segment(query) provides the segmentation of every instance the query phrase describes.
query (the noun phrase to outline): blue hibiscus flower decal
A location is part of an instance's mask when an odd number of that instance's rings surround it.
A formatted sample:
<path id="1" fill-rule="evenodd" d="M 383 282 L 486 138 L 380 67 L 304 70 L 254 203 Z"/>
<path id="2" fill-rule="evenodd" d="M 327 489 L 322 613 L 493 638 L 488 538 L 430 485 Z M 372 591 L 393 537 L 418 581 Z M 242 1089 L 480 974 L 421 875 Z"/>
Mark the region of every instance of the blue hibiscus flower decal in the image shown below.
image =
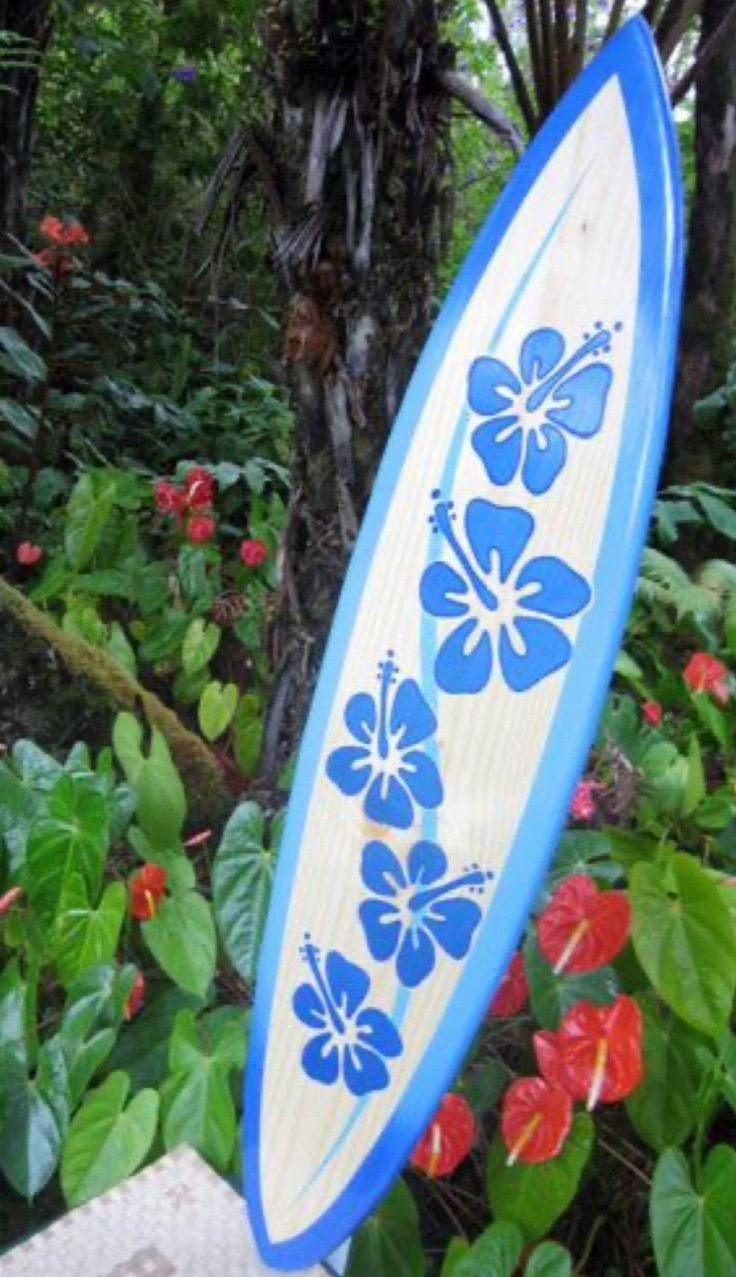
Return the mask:
<path id="1" fill-rule="evenodd" d="M 449 693 L 477 693 L 487 685 L 497 664 L 506 683 L 514 692 L 524 692 L 569 662 L 571 642 L 556 622 L 577 615 L 590 602 L 591 590 L 585 579 L 560 559 L 552 556 L 525 557 L 535 525 L 532 515 L 521 509 L 500 507 L 479 498 L 469 502 L 464 518 L 467 548 L 455 531 L 452 502 L 437 501 L 432 524 L 443 536 L 455 562 L 438 561 L 426 568 L 420 583 L 421 602 L 428 614 L 455 623 L 439 648 L 435 664 L 435 677 L 441 689 Z"/>
<path id="2" fill-rule="evenodd" d="M 357 744 L 338 747 L 328 756 L 326 773 L 344 794 L 352 797 L 365 791 L 364 810 L 369 819 L 379 824 L 404 829 L 411 827 L 414 817 L 414 804 L 432 810 L 441 804 L 443 796 L 441 779 L 434 759 L 418 747 L 436 732 L 436 718 L 414 679 L 405 679 L 397 683 L 398 668 L 389 653 L 387 660 L 379 665 L 379 694 L 357 693 L 348 700 L 344 715 L 346 726 Z"/>
<path id="3" fill-rule="evenodd" d="M 610 366 L 598 361 L 601 354 L 610 352 L 611 332 L 597 322 L 594 334 L 586 334 L 583 344 L 567 356 L 563 336 L 553 328 L 540 328 L 527 335 L 520 350 L 518 373 L 497 358 L 481 357 L 471 365 L 467 398 L 473 411 L 487 418 L 474 432 L 471 440 L 493 484 L 508 485 L 521 468 L 523 484 L 535 495 L 547 492 L 566 463 L 568 435 L 585 440 L 600 431 L 613 375 Z"/>
<path id="4" fill-rule="evenodd" d="M 361 904 L 359 914 L 371 955 L 377 961 L 387 961 L 395 957 L 398 980 L 406 987 L 415 988 L 431 974 L 435 966 L 437 948 L 458 961 L 465 957 L 482 916 L 481 908 L 470 896 L 482 893 L 491 874 L 474 865 L 457 877 L 447 877 L 447 857 L 436 843 L 423 839 L 414 844 L 409 854 L 406 872 L 393 851 L 381 841 L 372 841 L 364 847 L 362 858 L 362 878 L 372 897 Z"/>
<path id="5" fill-rule="evenodd" d="M 310 1029 L 316 1030 L 302 1052 L 302 1067 L 311 1079 L 327 1086 L 333 1085 L 342 1079 L 351 1093 L 358 1097 L 387 1088 L 390 1078 L 385 1060 L 398 1057 L 403 1052 L 403 1045 L 398 1031 L 388 1016 L 377 1008 L 364 1006 L 370 987 L 369 978 L 365 971 L 335 950 L 328 952 L 323 964 L 318 949 L 307 936 L 302 952 L 313 980 L 298 986 L 293 998 L 293 1009 L 299 1020 Z"/>

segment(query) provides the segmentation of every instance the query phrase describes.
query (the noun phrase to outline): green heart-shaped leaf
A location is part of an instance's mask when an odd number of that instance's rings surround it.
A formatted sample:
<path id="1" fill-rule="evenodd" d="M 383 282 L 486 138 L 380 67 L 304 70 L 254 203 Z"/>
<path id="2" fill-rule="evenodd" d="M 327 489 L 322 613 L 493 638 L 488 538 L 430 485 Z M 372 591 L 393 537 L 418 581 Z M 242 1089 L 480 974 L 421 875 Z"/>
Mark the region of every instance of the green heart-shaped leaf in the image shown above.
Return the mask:
<path id="1" fill-rule="evenodd" d="M 730 1277 L 736 1270 L 736 1212 L 733 1207 L 736 1196 L 736 1149 L 720 1144 L 712 1150 L 703 1169 L 699 1190 L 693 1186 L 687 1161 L 678 1150 L 667 1150 L 660 1157 L 655 1170 L 650 1201 L 650 1213 L 656 1260 L 660 1277 Z"/>
<path id="2" fill-rule="evenodd" d="M 226 730 L 234 717 L 238 701 L 238 688 L 233 682 L 225 685 L 214 679 L 206 685 L 201 696 L 198 709 L 198 719 L 201 731 L 208 741 L 214 741 Z"/>
<path id="3" fill-rule="evenodd" d="M 202 896 L 192 891 L 163 901 L 154 917 L 142 925 L 143 937 L 149 949 L 164 972 L 181 988 L 200 997 L 204 997 L 214 976 L 216 959 L 216 934 L 210 906 Z"/>
<path id="4" fill-rule="evenodd" d="M 90 1094 L 72 1122 L 62 1155 L 61 1184 L 65 1199 L 70 1206 L 79 1205 L 107 1191 L 131 1175 L 140 1165 L 150 1149 L 156 1130 L 159 1102 L 157 1093 L 152 1090 L 141 1090 L 126 1108 L 125 1104 L 131 1084 L 126 1074 L 117 1072 L 111 1074 L 100 1087 Z"/>
<path id="5" fill-rule="evenodd" d="M 125 887 L 120 883 L 109 883 L 97 908 L 89 906 L 84 896 L 77 901 L 67 895 L 63 901 L 63 910 L 59 917 L 55 950 L 55 961 L 62 982 L 67 985 L 89 968 L 111 962 L 115 954 L 124 917 L 127 897 Z"/>
<path id="6" fill-rule="evenodd" d="M 632 908 L 632 938 L 639 962 L 657 991 L 682 1019 L 711 1036 L 717 1036 L 729 1021 L 736 990 L 736 929 L 717 885 L 693 856 L 677 852 L 663 865 L 640 863 L 633 865 L 630 876 L 630 896 Z"/>
<path id="7" fill-rule="evenodd" d="M 417 1208 L 411 1193 L 403 1180 L 399 1179 L 376 1212 L 363 1223 L 353 1237 L 346 1277 L 424 1277 L 426 1270 L 425 1259 L 420 1235 Z"/>
<path id="8" fill-rule="evenodd" d="M 50 927 L 56 923 L 64 908 L 65 897 L 76 905 L 80 900 L 96 898 L 107 851 L 109 832 L 107 806 L 104 798 L 91 787 L 88 781 L 64 775 L 55 784 L 49 795 L 43 812 L 33 822 L 28 833 L 26 878 L 28 895 L 33 907 Z"/>
<path id="9" fill-rule="evenodd" d="M 246 802 L 238 806 L 227 823 L 213 863 L 213 902 L 217 924 L 225 949 L 239 974 L 248 981 L 253 980 L 270 897 L 275 867 L 275 853 L 264 845 L 264 820 L 262 811 L 256 803 Z"/>

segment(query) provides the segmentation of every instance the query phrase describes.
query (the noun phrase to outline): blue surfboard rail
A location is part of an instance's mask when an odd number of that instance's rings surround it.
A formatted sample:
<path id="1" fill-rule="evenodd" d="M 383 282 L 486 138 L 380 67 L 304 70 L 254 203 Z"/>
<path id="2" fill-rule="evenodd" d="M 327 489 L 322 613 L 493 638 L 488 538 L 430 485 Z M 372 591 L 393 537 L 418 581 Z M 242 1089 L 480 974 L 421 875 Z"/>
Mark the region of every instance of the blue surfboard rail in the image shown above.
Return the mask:
<path id="1" fill-rule="evenodd" d="M 494 990 L 503 975 L 538 893 L 565 819 L 568 800 L 593 741 L 630 606 L 664 448 L 675 365 L 683 276 L 683 211 L 678 151 L 665 85 L 648 26 L 639 18 L 629 21 L 580 76 L 530 146 L 478 236 L 446 300 L 412 378 L 388 443 L 342 592 L 300 752 L 259 965 L 245 1088 L 244 1167 L 249 1216 L 259 1250 L 266 1264 L 285 1270 L 304 1268 L 328 1256 L 351 1233 L 390 1187 L 457 1073 Z M 576 642 L 576 658 L 567 677 L 529 801 L 489 907 L 454 994 L 432 1037 L 405 1097 L 348 1185 L 319 1219 L 300 1235 L 275 1243 L 269 1235 L 260 1194 L 259 1155 L 264 1063 L 281 943 L 300 846 L 301 835 L 337 682 L 377 539 L 421 411 L 461 315 L 521 204 L 568 132 L 612 76 L 618 78 L 630 128 L 642 213 L 638 301 L 628 395 L 609 509 L 593 583 L 597 601 L 595 610 L 583 619 Z M 564 731 L 570 721 L 576 722 L 575 734 Z M 616 580 L 607 574 L 615 562 Z"/>

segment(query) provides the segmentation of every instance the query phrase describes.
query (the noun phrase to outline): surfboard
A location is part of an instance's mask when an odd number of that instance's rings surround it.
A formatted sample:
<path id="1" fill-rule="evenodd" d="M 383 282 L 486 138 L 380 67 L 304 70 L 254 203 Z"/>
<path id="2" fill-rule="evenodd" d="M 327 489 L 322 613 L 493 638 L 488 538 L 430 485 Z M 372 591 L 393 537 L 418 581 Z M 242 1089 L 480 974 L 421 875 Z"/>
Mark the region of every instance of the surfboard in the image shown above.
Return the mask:
<path id="1" fill-rule="evenodd" d="M 570 90 L 526 153 L 457 276 L 414 374 L 388 444 L 344 586 L 300 752 L 258 974 L 245 1092 L 245 1190 L 256 1241 L 267 1265 L 297 1270 L 325 1257 L 352 1232 L 394 1181 L 456 1074 L 530 914 L 597 725 L 629 608 L 661 459 L 672 385 L 682 279 L 682 209 L 676 142 L 662 75 L 646 24 L 633 19 L 604 48 Z"/>

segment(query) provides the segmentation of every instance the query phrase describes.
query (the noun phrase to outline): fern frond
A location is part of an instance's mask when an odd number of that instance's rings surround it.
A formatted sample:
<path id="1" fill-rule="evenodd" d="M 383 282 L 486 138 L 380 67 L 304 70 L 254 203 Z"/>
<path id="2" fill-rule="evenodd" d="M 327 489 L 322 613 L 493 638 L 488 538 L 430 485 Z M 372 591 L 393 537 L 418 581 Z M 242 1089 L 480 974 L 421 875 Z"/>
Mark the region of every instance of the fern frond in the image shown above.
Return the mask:
<path id="1" fill-rule="evenodd" d="M 717 603 L 718 609 L 727 629 L 736 624 L 736 565 L 721 559 L 707 561 L 698 572 L 698 580 L 713 596 Z"/>
<path id="2" fill-rule="evenodd" d="M 720 601 L 711 588 L 691 579 L 681 565 L 661 551 L 648 546 L 643 555 L 637 591 L 640 600 L 650 606 L 661 606 L 673 610 L 680 619 L 686 616 L 697 617 L 701 616 L 710 617 L 720 612 Z"/>

